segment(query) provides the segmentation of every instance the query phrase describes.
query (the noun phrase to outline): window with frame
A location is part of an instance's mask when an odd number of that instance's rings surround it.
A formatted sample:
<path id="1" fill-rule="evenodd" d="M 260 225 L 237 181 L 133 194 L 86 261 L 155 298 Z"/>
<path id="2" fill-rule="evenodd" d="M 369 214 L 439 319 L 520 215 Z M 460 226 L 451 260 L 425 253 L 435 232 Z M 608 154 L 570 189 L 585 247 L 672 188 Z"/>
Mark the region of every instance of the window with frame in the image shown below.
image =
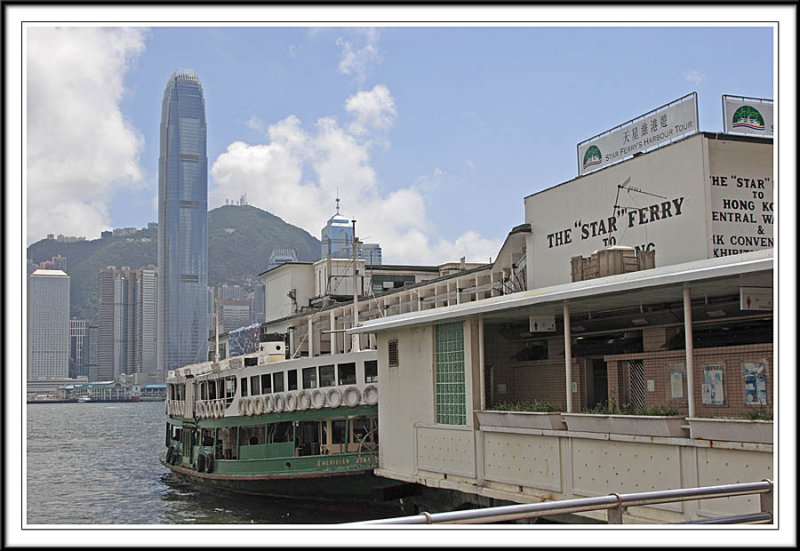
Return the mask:
<path id="1" fill-rule="evenodd" d="M 302 369 L 303 388 L 306 389 L 317 388 L 317 376 L 316 367 L 311 367 Z"/>
<path id="2" fill-rule="evenodd" d="M 288 380 L 288 390 L 290 391 L 298 389 L 298 383 L 297 370 L 290 370 L 287 372 Z"/>
<path id="3" fill-rule="evenodd" d="M 248 381 L 247 377 L 242 377 L 241 380 L 241 396 L 244 397 L 248 396 Z"/>
<path id="4" fill-rule="evenodd" d="M 256 375 L 251 377 L 250 385 L 251 389 L 251 395 L 257 395 L 261 393 L 260 388 L 260 376 Z"/>
<path id="5" fill-rule="evenodd" d="M 335 385 L 335 370 L 334 365 L 319 366 L 319 384 L 321 388 Z"/>
<path id="6" fill-rule="evenodd" d="M 435 397 L 436 421 L 441 424 L 460 425 L 466 425 L 466 395 L 464 355 L 464 329 L 463 322 L 455 322 L 435 326 Z"/>
<path id="7" fill-rule="evenodd" d="M 378 381 L 378 362 L 375 360 L 368 360 L 364 362 L 364 367 L 365 383 L 373 383 Z"/>
<path id="8" fill-rule="evenodd" d="M 284 391 L 284 372 L 280 371 L 273 374 L 273 392 L 279 393 Z"/>
<path id="9" fill-rule="evenodd" d="M 356 368 L 355 363 L 343 363 L 338 365 L 338 385 L 349 385 L 356 384 Z"/>

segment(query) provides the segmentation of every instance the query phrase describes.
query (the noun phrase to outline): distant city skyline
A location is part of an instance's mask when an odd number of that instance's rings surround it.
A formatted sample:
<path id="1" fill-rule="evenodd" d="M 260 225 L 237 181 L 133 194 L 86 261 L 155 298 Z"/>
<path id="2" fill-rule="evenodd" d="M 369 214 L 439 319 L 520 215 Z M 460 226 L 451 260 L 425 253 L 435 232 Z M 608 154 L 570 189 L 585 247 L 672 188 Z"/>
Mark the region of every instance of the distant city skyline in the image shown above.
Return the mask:
<path id="1" fill-rule="evenodd" d="M 94 236 L 103 228 L 140 227 L 156 219 L 157 120 L 152 112 L 164 79 L 177 67 L 192 67 L 202 76 L 209 102 L 209 208 L 246 196 L 248 202 L 316 235 L 338 191 L 365 240 L 380 243 L 384 263 L 433 264 L 460 259 L 485 262 L 495 255 L 510 229 L 522 222 L 523 197 L 577 176 L 576 144 L 688 93 L 698 92 L 700 131 L 722 131 L 721 94 L 774 98 L 774 33 L 770 25 L 647 23 L 647 16 L 638 24 L 521 25 L 423 26 L 177 26 L 34 29 L 27 42 L 29 104 L 28 243 L 49 233 Z M 92 142 L 110 163 L 95 167 L 69 145 L 70 132 L 92 132 Z M 93 84 L 97 71 L 106 72 L 111 85 L 101 90 Z M 57 97 L 48 92 L 57 77 L 66 82 Z M 58 168 L 57 178 L 42 176 L 44 167 Z M 70 196 L 52 192 L 61 186 L 71 186 Z M 74 55 L 89 48 L 98 53 L 96 57 Z M 91 99 L 98 109 L 82 111 Z M 108 124 L 84 126 L 95 120 L 106 120 Z M 50 217 L 38 214 L 50 206 Z"/>
<path id="2" fill-rule="evenodd" d="M 54 378 L 67 378 L 69 373 L 70 343 L 69 309 L 70 299 L 70 277 L 61 270 L 36 269 L 28 278 L 27 309 L 28 322 L 27 331 L 27 379 Z"/>

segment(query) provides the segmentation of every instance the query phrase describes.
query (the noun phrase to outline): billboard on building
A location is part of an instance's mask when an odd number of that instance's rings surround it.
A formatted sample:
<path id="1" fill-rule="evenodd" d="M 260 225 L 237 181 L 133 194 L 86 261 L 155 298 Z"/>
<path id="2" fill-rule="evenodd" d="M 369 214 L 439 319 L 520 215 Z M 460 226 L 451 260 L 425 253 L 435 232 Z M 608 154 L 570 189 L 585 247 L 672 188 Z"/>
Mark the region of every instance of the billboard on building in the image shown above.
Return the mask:
<path id="1" fill-rule="evenodd" d="M 773 103 L 772 99 L 752 98 L 738 96 L 722 95 L 724 133 L 766 136 L 774 136 Z"/>
<path id="2" fill-rule="evenodd" d="M 623 160 L 633 155 L 698 131 L 697 94 L 694 92 L 582 142 L 577 145 L 579 175 L 583 175 Z"/>
<path id="3" fill-rule="evenodd" d="M 528 289 L 566 283 L 572 281 L 571 258 L 577 256 L 587 257 L 597 250 L 614 245 L 655 252 L 655 266 L 660 267 L 709 258 L 720 257 L 773 247 L 773 204 L 772 145 L 764 141 L 736 141 L 696 134 L 673 144 L 526 197 L 525 202 L 525 220 L 533 230 L 526 241 Z"/>

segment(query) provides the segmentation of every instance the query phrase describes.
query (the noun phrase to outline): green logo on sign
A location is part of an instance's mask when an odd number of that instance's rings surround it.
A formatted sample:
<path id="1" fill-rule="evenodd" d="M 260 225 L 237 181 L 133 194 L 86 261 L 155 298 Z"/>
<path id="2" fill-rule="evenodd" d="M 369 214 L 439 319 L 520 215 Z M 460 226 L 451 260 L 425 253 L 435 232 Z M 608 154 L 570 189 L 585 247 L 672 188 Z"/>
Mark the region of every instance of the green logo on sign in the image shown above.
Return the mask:
<path id="1" fill-rule="evenodd" d="M 763 131 L 765 127 L 765 122 L 763 117 L 757 109 L 748 105 L 744 105 L 736 110 L 732 118 L 732 124 L 733 128 L 746 128 Z"/>
<path id="2" fill-rule="evenodd" d="M 597 146 L 593 145 L 586 150 L 583 161 L 583 169 L 587 169 L 585 168 L 602 163 L 602 154 L 600 150 Z"/>

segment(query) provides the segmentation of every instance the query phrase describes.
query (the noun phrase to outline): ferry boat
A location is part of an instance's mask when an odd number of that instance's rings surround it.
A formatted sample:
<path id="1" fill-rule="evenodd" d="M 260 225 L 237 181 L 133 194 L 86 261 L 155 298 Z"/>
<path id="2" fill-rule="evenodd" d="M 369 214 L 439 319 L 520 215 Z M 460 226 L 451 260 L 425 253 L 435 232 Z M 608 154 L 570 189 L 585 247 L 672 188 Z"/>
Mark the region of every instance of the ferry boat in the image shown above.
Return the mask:
<path id="1" fill-rule="evenodd" d="M 161 463 L 179 476 L 202 485 L 245 493 L 292 497 L 372 499 L 376 491 L 391 486 L 391 481 L 375 476 L 372 472 L 378 465 L 377 386 L 377 350 L 358 350 L 340 354 L 286 359 L 284 334 L 266 334 L 261 337 L 257 353 L 182 367 L 168 372 L 167 383 L 165 449 L 161 455 Z"/>

